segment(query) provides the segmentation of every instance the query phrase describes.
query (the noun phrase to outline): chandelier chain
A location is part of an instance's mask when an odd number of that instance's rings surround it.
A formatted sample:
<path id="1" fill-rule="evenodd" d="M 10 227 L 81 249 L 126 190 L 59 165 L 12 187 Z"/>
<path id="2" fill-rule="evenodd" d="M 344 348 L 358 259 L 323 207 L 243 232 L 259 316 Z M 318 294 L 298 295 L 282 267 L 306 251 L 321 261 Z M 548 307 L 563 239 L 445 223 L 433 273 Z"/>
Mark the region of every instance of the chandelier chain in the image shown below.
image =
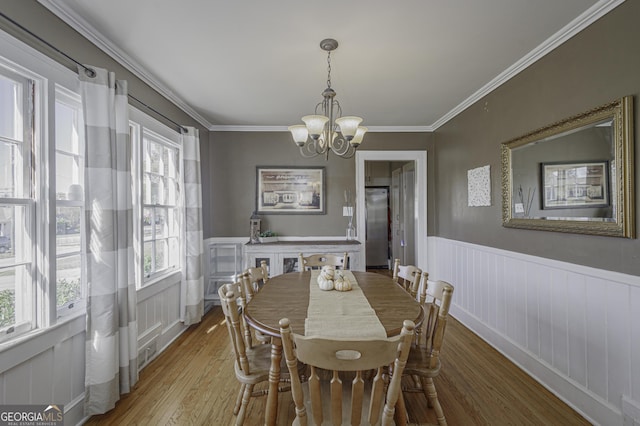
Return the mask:
<path id="1" fill-rule="evenodd" d="M 327 66 L 328 73 L 327 82 L 328 88 L 331 88 L 331 56 L 330 58 L 331 53 L 329 50 L 327 58 L 328 68 Z"/>

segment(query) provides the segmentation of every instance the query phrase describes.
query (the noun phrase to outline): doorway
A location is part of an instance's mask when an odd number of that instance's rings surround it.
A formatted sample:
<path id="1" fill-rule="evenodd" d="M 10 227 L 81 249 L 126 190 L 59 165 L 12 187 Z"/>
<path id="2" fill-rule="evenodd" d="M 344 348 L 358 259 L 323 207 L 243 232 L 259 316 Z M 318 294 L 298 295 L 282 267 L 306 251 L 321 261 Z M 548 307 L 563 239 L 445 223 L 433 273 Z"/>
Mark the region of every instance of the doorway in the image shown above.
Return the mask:
<path id="1" fill-rule="evenodd" d="M 413 206 L 406 202 L 401 204 L 409 204 L 404 216 L 410 224 L 404 228 L 405 235 L 409 232 L 414 239 L 409 255 L 415 259 L 413 264 L 423 269 L 427 267 L 427 260 L 426 207 L 427 203 L 426 190 L 426 179 L 427 151 L 357 151 L 356 156 L 356 220 L 357 238 L 363 245 L 361 252 L 360 265 L 366 265 L 367 246 L 366 241 L 366 166 L 367 162 L 406 162 L 408 177 L 406 183 L 413 191 L 413 195 L 407 195 L 409 201 L 413 201 Z M 390 193 L 390 202 L 393 202 L 392 197 Z"/>
<path id="2" fill-rule="evenodd" d="M 390 269 L 394 259 L 398 259 L 402 265 L 415 264 L 415 195 L 414 191 L 415 171 L 415 162 L 365 161 L 365 223 L 366 269 Z"/>

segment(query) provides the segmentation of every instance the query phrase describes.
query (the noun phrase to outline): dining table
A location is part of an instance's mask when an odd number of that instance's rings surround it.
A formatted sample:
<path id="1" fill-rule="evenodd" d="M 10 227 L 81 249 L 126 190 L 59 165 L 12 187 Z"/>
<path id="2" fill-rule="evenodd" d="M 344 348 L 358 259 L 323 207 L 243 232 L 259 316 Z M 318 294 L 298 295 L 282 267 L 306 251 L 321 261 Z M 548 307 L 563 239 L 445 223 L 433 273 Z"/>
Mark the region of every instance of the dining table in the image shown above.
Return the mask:
<path id="1" fill-rule="evenodd" d="M 265 425 L 275 425 L 277 419 L 278 397 L 278 388 L 281 370 L 282 350 L 279 322 L 281 318 L 288 318 L 293 332 L 297 334 L 310 335 L 325 338 L 350 338 L 354 340 L 392 337 L 400 334 L 404 320 L 411 320 L 418 326 L 423 322 L 424 314 L 421 305 L 402 287 L 394 282 L 391 277 L 380 273 L 357 271 L 346 271 L 342 272 L 353 285 L 351 291 L 342 292 L 334 290 L 324 291 L 319 288 L 317 277 L 320 271 L 293 272 L 271 277 L 247 304 L 244 313 L 247 324 L 265 335 L 271 336 L 271 359 L 269 377 L 269 385 L 265 413 Z"/>

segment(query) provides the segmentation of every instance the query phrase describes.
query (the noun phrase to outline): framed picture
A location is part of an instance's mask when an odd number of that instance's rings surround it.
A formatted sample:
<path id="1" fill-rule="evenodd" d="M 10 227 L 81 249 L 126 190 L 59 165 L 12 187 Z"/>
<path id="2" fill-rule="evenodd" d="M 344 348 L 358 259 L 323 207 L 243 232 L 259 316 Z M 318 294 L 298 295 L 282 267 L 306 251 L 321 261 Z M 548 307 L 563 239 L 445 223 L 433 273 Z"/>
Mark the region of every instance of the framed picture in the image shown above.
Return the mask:
<path id="1" fill-rule="evenodd" d="M 592 162 L 550 163 L 541 163 L 542 192 L 542 208 L 547 209 L 605 207 L 609 205 L 609 161 L 594 161 Z"/>
<path id="2" fill-rule="evenodd" d="M 275 167 L 257 166 L 256 181 L 256 209 L 258 213 L 277 214 L 325 214 L 326 208 L 325 167 Z"/>

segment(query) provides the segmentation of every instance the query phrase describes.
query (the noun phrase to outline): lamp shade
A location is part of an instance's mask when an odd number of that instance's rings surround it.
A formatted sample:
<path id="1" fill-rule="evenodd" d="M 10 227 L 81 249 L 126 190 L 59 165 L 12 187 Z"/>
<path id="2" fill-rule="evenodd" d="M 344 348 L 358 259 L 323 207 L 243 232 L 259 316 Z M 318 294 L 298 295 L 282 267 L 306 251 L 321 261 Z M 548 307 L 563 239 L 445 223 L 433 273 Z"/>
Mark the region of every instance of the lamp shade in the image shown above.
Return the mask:
<path id="1" fill-rule="evenodd" d="M 291 133 L 295 143 L 299 146 L 303 146 L 307 139 L 308 135 L 308 131 L 306 125 L 293 125 L 288 127 L 288 129 Z"/>
<path id="2" fill-rule="evenodd" d="M 350 140 L 350 144 L 355 148 L 357 148 L 361 143 L 363 139 L 364 134 L 368 131 L 368 128 L 363 126 L 359 126 L 356 131 L 355 136 Z"/>
<path id="3" fill-rule="evenodd" d="M 360 123 L 363 119 L 359 117 L 353 116 L 348 116 L 344 117 L 341 117 L 335 120 L 335 121 L 340 127 L 341 132 L 345 138 L 349 141 L 355 136 L 357 130 Z"/>
<path id="4" fill-rule="evenodd" d="M 317 140 L 323 131 L 325 125 L 329 119 L 328 117 L 321 115 L 308 115 L 301 118 L 304 123 L 305 123 L 309 134 L 313 139 Z"/>

